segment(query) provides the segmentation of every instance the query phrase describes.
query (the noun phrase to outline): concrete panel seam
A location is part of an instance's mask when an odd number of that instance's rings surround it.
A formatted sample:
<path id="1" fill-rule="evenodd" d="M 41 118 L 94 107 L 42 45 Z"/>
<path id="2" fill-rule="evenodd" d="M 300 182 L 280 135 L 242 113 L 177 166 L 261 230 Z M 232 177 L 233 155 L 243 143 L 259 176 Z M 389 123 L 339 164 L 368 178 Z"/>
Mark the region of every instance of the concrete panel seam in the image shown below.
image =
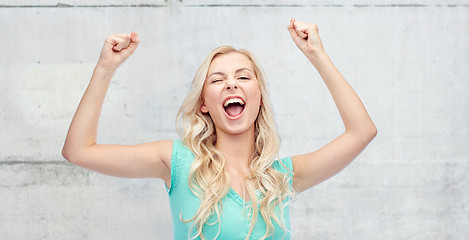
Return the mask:
<path id="1" fill-rule="evenodd" d="M 351 5 L 331 4 L 183 4 L 183 6 L 188 7 L 333 7 L 331 8 L 338 7 L 356 7 L 361 8 L 374 7 L 383 8 L 387 7 L 396 8 L 406 8 L 427 7 L 469 7 L 469 4 L 445 4 L 447 5 L 439 4 L 430 5 L 420 4 L 355 4 Z"/>
<path id="2" fill-rule="evenodd" d="M 107 5 L 73 5 L 67 4 L 59 3 L 55 5 L 0 5 L 0 8 L 127 8 L 125 7 L 132 8 L 153 8 L 168 7 L 168 5 L 166 4 L 139 4 L 131 5 L 127 4 L 121 5 L 115 5 L 111 4 Z"/>
<path id="3" fill-rule="evenodd" d="M 64 161 L 0 161 L 0 166 L 3 165 L 66 165 L 75 166 L 67 161 L 63 160 Z"/>
<path id="4" fill-rule="evenodd" d="M 469 4 L 436 4 L 432 5 L 426 4 L 357 4 L 351 5 L 329 4 L 184 4 L 184 3 L 180 6 L 185 7 L 250 7 L 254 8 L 261 7 L 267 7 L 272 8 L 281 7 L 279 8 L 288 7 L 325 7 L 338 8 L 343 7 L 366 8 L 399 8 L 442 7 L 451 7 L 449 8 L 461 7 L 465 8 L 469 7 Z M 100 5 L 75 5 L 59 3 L 55 5 L 0 5 L 0 8 L 154 8 L 169 7 L 169 4 L 124 4 L 120 5 L 116 4 Z"/>

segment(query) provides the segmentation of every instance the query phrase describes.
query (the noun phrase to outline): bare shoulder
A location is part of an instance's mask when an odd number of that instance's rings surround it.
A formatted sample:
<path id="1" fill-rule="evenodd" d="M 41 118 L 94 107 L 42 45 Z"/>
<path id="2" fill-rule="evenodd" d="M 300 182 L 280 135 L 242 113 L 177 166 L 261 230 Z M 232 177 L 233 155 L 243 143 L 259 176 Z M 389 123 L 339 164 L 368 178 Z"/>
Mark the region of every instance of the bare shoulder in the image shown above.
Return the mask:
<path id="1" fill-rule="evenodd" d="M 292 161 L 294 170 L 293 184 L 295 189 L 298 193 L 308 189 L 330 178 L 342 170 L 353 161 L 375 136 L 377 131 L 370 131 L 371 133 L 365 137 L 359 136 L 345 132 L 324 146 L 317 150 L 312 152 L 292 157 Z"/>
<path id="2" fill-rule="evenodd" d="M 162 140 L 137 145 L 134 145 L 140 149 L 142 155 L 140 159 L 147 159 L 148 163 L 141 166 L 143 167 L 148 166 L 150 171 L 150 177 L 162 178 L 168 185 L 170 183 L 171 175 L 171 159 L 173 147 L 173 140 Z M 145 172 L 144 170 L 141 172 Z"/>
<path id="3" fill-rule="evenodd" d="M 161 141 L 157 141 L 151 142 L 148 150 L 150 151 L 154 151 L 155 157 L 164 163 L 169 171 L 170 171 L 171 164 L 171 160 L 173 145 L 173 140 L 159 140 Z"/>

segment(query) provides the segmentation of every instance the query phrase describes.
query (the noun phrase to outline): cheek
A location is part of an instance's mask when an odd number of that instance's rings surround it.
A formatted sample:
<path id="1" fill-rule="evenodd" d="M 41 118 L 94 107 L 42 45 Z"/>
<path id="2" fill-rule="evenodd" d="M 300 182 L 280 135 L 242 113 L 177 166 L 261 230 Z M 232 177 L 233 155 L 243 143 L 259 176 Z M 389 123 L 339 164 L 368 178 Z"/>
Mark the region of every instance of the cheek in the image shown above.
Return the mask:
<path id="1" fill-rule="evenodd" d="M 262 106 L 262 98 L 261 93 L 259 87 L 259 85 L 258 84 L 254 84 L 251 89 L 252 89 L 251 93 L 250 94 L 252 99 L 256 99 L 256 103 L 258 101 L 260 106 L 261 104 Z"/>
<path id="2" fill-rule="evenodd" d="M 252 99 L 255 99 L 255 103 L 258 107 L 259 106 L 262 104 L 261 98 L 262 100 L 260 92 L 256 92 L 258 93 L 254 93 L 252 96 Z"/>
<path id="3" fill-rule="evenodd" d="M 207 98 L 207 92 L 205 88 L 205 86 L 202 91 L 201 96 L 202 101 L 201 102 L 200 109 L 203 113 L 207 113 L 208 112 L 208 108 L 207 103 L 208 103 Z"/>
<path id="4" fill-rule="evenodd" d="M 206 112 L 212 110 L 217 101 L 217 96 L 215 91 L 212 90 L 214 89 L 206 88 L 208 89 L 204 89 L 202 95 L 203 102 L 201 106 L 201 110 Z"/>

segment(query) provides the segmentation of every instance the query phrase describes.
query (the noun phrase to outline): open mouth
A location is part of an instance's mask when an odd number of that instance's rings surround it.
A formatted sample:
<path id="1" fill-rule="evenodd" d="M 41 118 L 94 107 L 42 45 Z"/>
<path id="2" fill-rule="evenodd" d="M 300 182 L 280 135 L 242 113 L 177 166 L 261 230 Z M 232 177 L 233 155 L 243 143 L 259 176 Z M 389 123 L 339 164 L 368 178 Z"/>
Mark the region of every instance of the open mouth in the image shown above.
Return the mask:
<path id="1" fill-rule="evenodd" d="M 240 98 L 231 98 L 226 100 L 223 106 L 226 113 L 229 117 L 235 118 L 241 115 L 245 107 L 245 105 L 244 101 Z"/>

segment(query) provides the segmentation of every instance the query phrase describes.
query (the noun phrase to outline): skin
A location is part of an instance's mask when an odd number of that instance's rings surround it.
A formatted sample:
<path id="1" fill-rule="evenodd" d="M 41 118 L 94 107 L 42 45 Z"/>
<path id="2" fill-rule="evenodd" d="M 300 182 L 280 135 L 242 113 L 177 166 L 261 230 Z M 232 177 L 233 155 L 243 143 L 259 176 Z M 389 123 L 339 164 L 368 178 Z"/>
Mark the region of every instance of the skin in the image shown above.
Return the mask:
<path id="1" fill-rule="evenodd" d="M 325 51 L 319 36 L 317 25 L 296 21 L 292 19 L 288 27 L 288 30 L 293 40 L 300 50 L 308 59 L 320 74 L 329 91 L 338 109 L 346 130 L 339 136 L 318 150 L 305 154 L 292 157 L 294 171 L 293 186 L 297 192 L 301 192 L 335 175 L 349 164 L 369 143 L 377 135 L 377 130 L 358 96 L 333 64 L 331 60 Z"/>
<path id="2" fill-rule="evenodd" d="M 215 124 L 217 135 L 217 141 L 216 146 L 224 155 L 226 159 L 226 170 L 230 177 L 232 188 L 241 196 L 248 197 L 244 194 L 243 176 L 248 168 L 249 159 L 254 151 L 254 144 L 255 140 L 254 133 L 254 123 L 257 117 L 261 103 L 261 95 L 258 81 L 254 72 L 252 63 L 245 55 L 235 52 L 221 55 L 214 58 L 209 68 L 206 81 L 204 85 L 203 94 L 204 101 L 201 107 L 202 113 L 209 113 Z M 240 117 L 234 120 L 227 117 L 223 105 L 226 98 L 235 96 L 240 97 L 245 101 L 245 107 Z"/>
<path id="3" fill-rule="evenodd" d="M 100 57 L 89 84 L 83 96 L 71 123 L 62 151 L 62 155 L 70 162 L 85 168 L 108 175 L 119 177 L 140 178 L 146 178 L 150 177 L 163 179 L 168 186 L 170 186 L 170 162 L 172 145 L 172 141 L 159 141 L 129 146 L 121 145 L 96 144 L 97 132 L 99 117 L 103 102 L 112 77 L 115 72 L 121 63 L 127 59 L 135 50 L 140 42 L 136 33 L 116 35 L 111 35 L 107 37 L 101 52 Z"/>
<path id="4" fill-rule="evenodd" d="M 119 177 L 146 178 L 162 178 L 170 188 L 170 173 L 172 144 L 171 140 L 158 141 L 129 146 L 117 145 L 96 144 L 98 122 L 103 102 L 113 74 L 122 62 L 126 60 L 135 50 L 140 42 L 136 33 L 108 36 L 103 46 L 99 60 L 73 119 L 62 152 L 63 156 L 69 161 L 79 166 L 108 175 Z M 324 49 L 319 36 L 318 28 L 315 24 L 299 22 L 292 19 L 287 28 L 294 42 L 320 74 L 332 96 L 341 116 L 345 129 L 343 133 L 320 149 L 304 154 L 292 157 L 294 171 L 293 186 L 297 192 L 301 192 L 335 175 L 349 164 L 368 144 L 376 136 L 377 131 L 364 106 L 355 92 L 335 67 Z M 253 149 L 254 141 L 254 122 L 261 104 L 261 99 L 257 79 L 251 74 L 250 79 L 246 80 L 239 78 L 252 72 L 252 63 L 241 54 L 234 53 L 217 56 L 210 66 L 203 92 L 204 103 L 201 107 L 202 111 L 211 115 L 217 130 L 217 147 L 227 158 L 227 172 L 232 180 L 232 188 L 239 193 L 243 192 L 242 177 Z M 246 108 L 242 117 L 236 120 L 230 120 L 224 114 L 222 106 L 223 100 L 230 95 L 239 95 L 246 99 Z M 210 81 L 223 76 L 222 81 L 214 83 Z M 241 68 L 250 69 L 237 72 Z M 223 73 L 209 76 L 215 72 Z"/>

